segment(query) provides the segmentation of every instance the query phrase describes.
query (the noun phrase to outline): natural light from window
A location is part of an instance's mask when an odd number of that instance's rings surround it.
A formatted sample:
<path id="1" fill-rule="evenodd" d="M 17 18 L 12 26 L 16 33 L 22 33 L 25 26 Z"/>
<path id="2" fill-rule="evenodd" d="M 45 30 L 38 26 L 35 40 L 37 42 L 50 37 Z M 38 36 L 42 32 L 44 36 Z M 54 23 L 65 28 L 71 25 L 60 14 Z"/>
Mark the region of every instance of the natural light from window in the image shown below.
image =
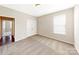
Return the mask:
<path id="1" fill-rule="evenodd" d="M 66 24 L 66 15 L 64 14 L 59 14 L 61 15 L 57 15 L 53 17 L 53 32 L 56 34 L 66 34 L 65 26 Z"/>

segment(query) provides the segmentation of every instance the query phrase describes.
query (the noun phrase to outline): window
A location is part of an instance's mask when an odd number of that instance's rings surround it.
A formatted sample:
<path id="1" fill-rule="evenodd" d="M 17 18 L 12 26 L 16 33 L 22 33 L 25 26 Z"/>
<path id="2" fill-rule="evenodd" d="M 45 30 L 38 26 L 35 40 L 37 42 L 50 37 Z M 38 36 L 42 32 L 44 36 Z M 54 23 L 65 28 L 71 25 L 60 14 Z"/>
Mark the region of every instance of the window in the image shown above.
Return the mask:
<path id="1" fill-rule="evenodd" d="M 56 34 L 65 34 L 66 33 L 65 29 L 66 21 L 66 15 L 64 14 L 60 14 L 62 15 L 58 15 L 54 16 L 53 20 L 54 18 L 53 23 L 53 32 Z"/>

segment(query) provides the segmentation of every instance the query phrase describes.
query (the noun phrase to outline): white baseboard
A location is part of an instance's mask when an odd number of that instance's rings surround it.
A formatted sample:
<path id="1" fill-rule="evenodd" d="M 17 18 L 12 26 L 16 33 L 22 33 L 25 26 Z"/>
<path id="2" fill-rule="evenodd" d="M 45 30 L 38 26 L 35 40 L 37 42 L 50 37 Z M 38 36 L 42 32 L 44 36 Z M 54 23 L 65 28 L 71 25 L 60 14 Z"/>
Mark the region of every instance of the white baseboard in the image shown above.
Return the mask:
<path id="1" fill-rule="evenodd" d="M 73 43 L 68 42 L 61 40 L 59 40 L 53 37 L 50 37 L 46 35 L 38 34 L 39 35 L 44 36 L 49 38 L 54 39 L 58 41 L 64 42 L 69 44 L 74 45 Z"/>
<path id="2" fill-rule="evenodd" d="M 19 41 L 32 36 L 37 34 L 38 33 L 33 33 L 35 34 L 28 35 L 19 39 L 16 39 L 15 37 L 15 42 Z"/>

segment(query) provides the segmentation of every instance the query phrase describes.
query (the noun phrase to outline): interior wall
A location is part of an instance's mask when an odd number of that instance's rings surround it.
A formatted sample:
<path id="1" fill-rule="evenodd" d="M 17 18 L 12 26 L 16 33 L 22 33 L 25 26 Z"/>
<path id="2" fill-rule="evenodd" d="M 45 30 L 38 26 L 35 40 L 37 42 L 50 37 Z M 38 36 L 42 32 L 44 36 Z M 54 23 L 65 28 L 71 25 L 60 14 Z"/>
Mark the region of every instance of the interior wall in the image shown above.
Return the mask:
<path id="1" fill-rule="evenodd" d="M 74 43 L 74 18 L 73 20 L 74 16 L 74 10 L 75 9 L 71 8 L 69 9 L 68 9 L 57 12 L 46 15 L 38 17 L 38 29 L 37 30 L 38 34 L 51 38 L 53 38 L 57 40 L 66 42 L 72 44 Z M 53 31 L 53 16 L 56 15 L 60 15 L 61 14 L 65 14 L 66 16 L 66 34 L 64 35 L 58 34 L 54 34 Z"/>
<path id="2" fill-rule="evenodd" d="M 78 52 L 79 52 L 79 5 L 78 5 L 74 7 L 74 34 L 75 46 Z"/>
<path id="3" fill-rule="evenodd" d="M 31 16 L 21 12 L 15 11 L 15 10 L 4 7 L 0 6 L 0 16 L 4 16 L 11 17 L 15 18 L 15 41 L 17 41 L 23 39 L 32 35 L 37 34 L 37 21 L 36 17 Z"/>

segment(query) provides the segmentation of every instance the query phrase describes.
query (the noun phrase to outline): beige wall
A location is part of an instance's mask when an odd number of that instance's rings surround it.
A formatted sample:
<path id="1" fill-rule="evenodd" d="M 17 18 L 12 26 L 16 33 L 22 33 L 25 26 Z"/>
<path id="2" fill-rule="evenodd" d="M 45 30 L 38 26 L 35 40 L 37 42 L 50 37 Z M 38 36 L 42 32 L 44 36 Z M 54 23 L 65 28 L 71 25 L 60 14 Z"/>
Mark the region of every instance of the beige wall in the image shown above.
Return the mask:
<path id="1" fill-rule="evenodd" d="M 37 33 L 37 19 L 35 17 L 25 14 L 21 12 L 15 11 L 15 10 L 4 7 L 0 6 L 0 16 L 4 16 L 11 17 L 15 18 L 15 41 L 17 41 L 25 38 L 29 36 L 33 35 Z"/>
<path id="2" fill-rule="evenodd" d="M 50 14 L 39 17 L 38 18 L 38 32 L 37 30 L 38 34 L 49 37 L 50 38 L 54 38 L 54 39 L 66 42 L 72 44 L 74 43 L 74 18 L 73 20 L 74 16 L 73 12 L 74 14 L 74 9 L 73 8 L 69 8 L 71 9 L 64 10 Z M 66 16 L 66 35 L 54 34 L 53 31 L 53 23 L 52 25 L 53 21 L 53 16 L 55 15 L 59 15 L 60 14 L 65 14 Z"/>

